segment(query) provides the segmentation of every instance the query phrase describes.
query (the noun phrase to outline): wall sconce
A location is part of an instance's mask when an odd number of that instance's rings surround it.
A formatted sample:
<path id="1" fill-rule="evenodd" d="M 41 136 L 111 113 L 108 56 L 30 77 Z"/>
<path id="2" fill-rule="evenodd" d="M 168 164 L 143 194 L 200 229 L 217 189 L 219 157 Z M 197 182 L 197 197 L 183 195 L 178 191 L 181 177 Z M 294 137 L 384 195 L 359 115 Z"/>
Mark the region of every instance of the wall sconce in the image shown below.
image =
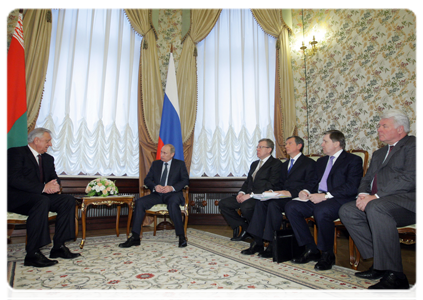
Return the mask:
<path id="1" fill-rule="evenodd" d="M 315 40 L 315 36 L 313 36 L 313 40 L 308 43 L 311 45 L 311 49 L 310 50 L 306 52 L 307 46 L 306 47 L 303 40 L 302 45 L 303 46 L 299 48 L 302 50 L 303 50 L 305 56 L 307 53 L 309 56 L 313 56 L 317 51 L 317 49 L 316 44 L 319 43 Z"/>

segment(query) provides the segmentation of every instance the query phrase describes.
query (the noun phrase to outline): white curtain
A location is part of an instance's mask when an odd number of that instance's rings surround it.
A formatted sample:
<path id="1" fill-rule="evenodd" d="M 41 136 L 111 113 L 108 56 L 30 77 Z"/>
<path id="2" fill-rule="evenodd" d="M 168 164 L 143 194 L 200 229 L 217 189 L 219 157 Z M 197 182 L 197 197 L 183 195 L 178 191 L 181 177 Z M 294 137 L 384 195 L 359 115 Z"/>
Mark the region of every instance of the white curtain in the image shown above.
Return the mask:
<path id="1" fill-rule="evenodd" d="M 205 174 L 210 177 L 217 176 L 225 177 L 231 174 L 236 177 L 247 175 L 251 162 L 257 159 L 256 152 L 256 147 L 260 138 L 269 138 L 274 141 L 273 125 L 274 115 L 275 59 L 276 55 L 275 39 L 265 34 L 254 19 L 250 10 L 223 10 L 215 27 L 205 39 L 197 45 L 198 49 L 197 67 L 198 77 L 198 101 L 197 116 L 194 135 L 194 147 L 190 177 L 199 177 Z"/>
<path id="2" fill-rule="evenodd" d="M 96 10 L 84 9 L 78 10 L 62 9 L 53 11 L 53 26 L 49 62 L 43 99 L 36 127 L 46 127 L 53 132 L 53 147 L 48 151 L 54 156 L 58 174 L 76 175 L 81 174 L 93 175 L 138 176 L 139 157 L 137 115 L 137 87 L 141 37 L 134 32 L 122 10 Z"/>

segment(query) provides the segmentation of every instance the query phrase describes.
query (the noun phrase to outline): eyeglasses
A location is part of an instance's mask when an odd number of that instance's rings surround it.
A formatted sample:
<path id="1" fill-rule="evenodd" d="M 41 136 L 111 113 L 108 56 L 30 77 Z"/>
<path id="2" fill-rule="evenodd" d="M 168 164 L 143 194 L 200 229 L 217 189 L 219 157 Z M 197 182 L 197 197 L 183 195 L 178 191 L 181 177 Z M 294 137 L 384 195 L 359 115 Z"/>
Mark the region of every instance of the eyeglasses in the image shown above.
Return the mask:
<path id="1" fill-rule="evenodd" d="M 257 146 L 256 149 L 270 148 L 271 147 L 261 146 Z"/>

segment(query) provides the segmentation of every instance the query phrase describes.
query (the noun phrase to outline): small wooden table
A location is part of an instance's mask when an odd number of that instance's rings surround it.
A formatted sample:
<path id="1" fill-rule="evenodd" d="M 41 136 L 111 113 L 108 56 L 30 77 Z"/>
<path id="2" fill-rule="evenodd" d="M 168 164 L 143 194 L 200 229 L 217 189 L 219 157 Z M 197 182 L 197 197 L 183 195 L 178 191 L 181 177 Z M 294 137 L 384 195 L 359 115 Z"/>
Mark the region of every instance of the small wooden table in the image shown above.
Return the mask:
<path id="1" fill-rule="evenodd" d="M 122 204 L 128 204 L 128 211 L 127 231 L 126 233 L 129 238 L 130 227 L 132 216 L 134 204 L 134 195 L 125 195 L 123 196 L 119 196 L 97 197 L 82 197 L 80 207 L 81 207 L 82 229 L 82 240 L 80 244 L 80 250 L 84 247 L 86 235 L 86 213 L 88 206 L 93 205 L 106 205 L 110 206 L 115 204 L 117 205 L 116 228 L 116 233 L 119 237 L 119 223 L 121 207 Z"/>

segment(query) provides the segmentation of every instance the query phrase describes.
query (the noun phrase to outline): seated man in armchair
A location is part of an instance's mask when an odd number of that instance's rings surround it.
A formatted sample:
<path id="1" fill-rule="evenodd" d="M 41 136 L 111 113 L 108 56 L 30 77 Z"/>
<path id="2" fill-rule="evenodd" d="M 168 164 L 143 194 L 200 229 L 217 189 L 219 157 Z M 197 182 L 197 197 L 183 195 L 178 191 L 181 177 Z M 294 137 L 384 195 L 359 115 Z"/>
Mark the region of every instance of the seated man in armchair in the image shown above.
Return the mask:
<path id="1" fill-rule="evenodd" d="M 339 214 L 342 222 L 347 229 L 364 259 L 373 258 L 373 266 L 367 271 L 354 273 L 357 277 L 368 279 L 377 279 L 382 278 L 379 283 L 372 285 L 368 289 L 409 289 L 408 279 L 403 271 L 401 252 L 397 227 L 415 224 L 416 220 L 416 138 L 407 134 L 410 130 L 409 119 L 402 111 L 392 110 L 383 114 L 379 123 L 378 130 L 379 139 L 387 145 L 373 153 L 372 159 L 369 168 L 358 189 L 358 196 L 356 200 L 345 204 L 340 208 Z"/>
<path id="2" fill-rule="evenodd" d="M 174 223 L 176 235 L 179 236 L 179 247 L 187 247 L 187 242 L 184 231 L 181 214 L 180 205 L 184 205 L 185 201 L 182 190 L 187 185 L 189 185 L 189 176 L 186 168 L 185 161 L 174 159 L 175 151 L 174 145 L 166 144 L 161 148 L 161 160 L 154 161 L 143 183 L 151 190 L 151 194 L 137 199 L 135 202 L 135 206 L 132 230 L 132 235 L 128 238 L 126 242 L 119 244 L 119 247 L 124 248 L 140 245 L 141 241 L 140 236 L 141 228 L 145 215 L 145 211 L 157 204 L 167 204 L 170 217 Z"/>
<path id="3" fill-rule="evenodd" d="M 257 157 L 260 159 L 255 161 L 251 164 L 248 176 L 237 195 L 226 198 L 219 201 L 219 207 L 222 214 L 233 230 L 234 234 L 232 239 L 230 240 L 237 241 L 245 240 L 247 236 L 247 230 L 249 222 L 251 221 L 255 205 L 257 200 L 253 199 L 252 197 L 254 193 L 259 194 L 270 190 L 274 190 L 279 182 L 280 174 L 282 166 L 282 162 L 278 159 L 274 158 L 271 154 L 274 148 L 274 144 L 272 140 L 268 139 L 261 139 L 257 147 Z M 238 213 L 238 209 L 240 209 L 243 216 L 242 218 Z"/>
<path id="4" fill-rule="evenodd" d="M 28 216 L 27 223 L 27 235 L 26 256 L 24 262 L 24 266 L 45 267 L 55 265 L 59 261 L 46 258 L 40 250 L 40 248 L 51 243 L 48 221 L 48 211 L 57 212 L 53 242 L 53 247 L 50 253 L 50 258 L 59 258 L 70 259 L 80 256 L 80 253 L 71 253 L 64 243 L 75 238 L 75 200 L 74 196 L 60 194 L 60 181 L 55 171 L 54 158 L 46 152 L 52 144 L 51 130 L 43 128 L 36 128 L 28 134 L 28 146 L 9 148 L 7 160 L 8 166 L 8 198 L 8 211 Z"/>

